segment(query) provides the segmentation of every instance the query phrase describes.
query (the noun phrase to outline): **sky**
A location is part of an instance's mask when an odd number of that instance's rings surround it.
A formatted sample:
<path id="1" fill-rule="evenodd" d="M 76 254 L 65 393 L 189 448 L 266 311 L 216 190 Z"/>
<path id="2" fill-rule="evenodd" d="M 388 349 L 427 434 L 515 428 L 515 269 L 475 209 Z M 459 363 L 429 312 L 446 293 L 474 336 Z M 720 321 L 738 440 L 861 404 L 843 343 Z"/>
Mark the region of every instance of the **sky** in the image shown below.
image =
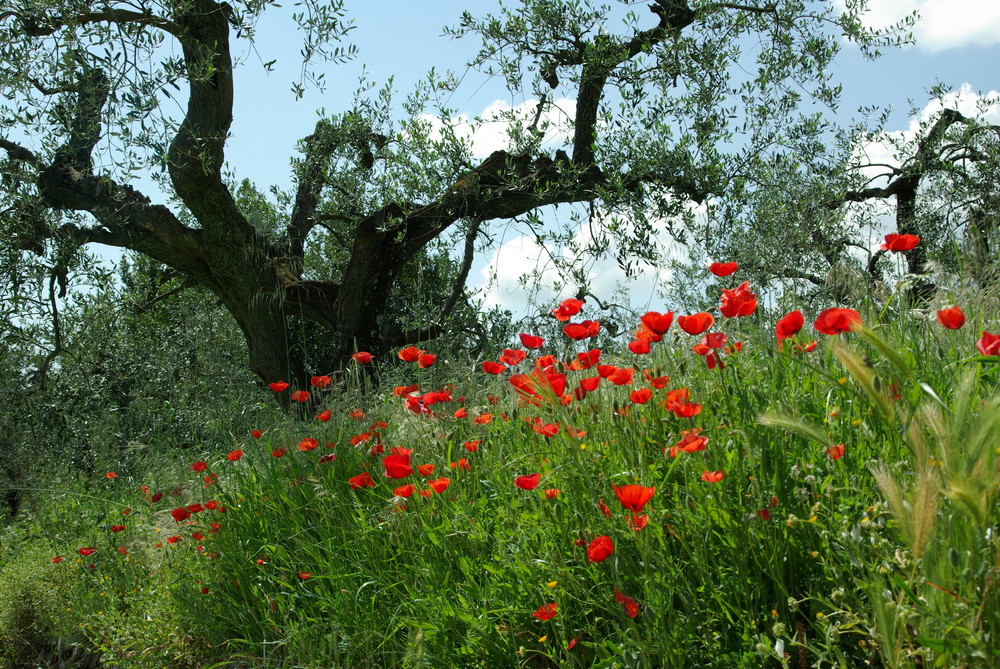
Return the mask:
<path id="1" fill-rule="evenodd" d="M 338 113 L 348 108 L 361 76 L 380 85 L 391 77 L 399 102 L 430 69 L 453 71 L 463 83 L 447 102 L 466 121 L 499 110 L 531 106 L 531 98 L 510 96 L 501 81 L 489 79 L 465 66 L 481 46 L 474 36 L 457 41 L 441 35 L 443 26 L 456 24 L 464 9 L 482 15 L 497 8 L 494 1 L 460 2 L 449 0 L 420 3 L 397 0 L 347 4 L 348 16 L 356 25 L 346 39 L 360 50 L 354 61 L 325 67 L 327 90 L 309 90 L 297 101 L 289 86 L 298 73 L 300 41 L 288 20 L 288 8 L 267 14 L 259 25 L 256 46 L 235 51 L 244 64 L 236 71 L 235 119 L 226 154 L 230 171 L 265 188 L 273 184 L 286 189 L 293 188 L 289 163 L 297 141 L 311 132 L 319 113 Z M 979 94 L 1000 91 L 996 62 L 1000 62 L 1000 0 L 871 0 L 865 22 L 873 28 L 891 24 L 917 10 L 922 16 L 914 31 L 917 45 L 891 50 L 875 61 L 865 60 L 852 45 L 845 45 L 833 67 L 835 78 L 843 84 L 839 121 L 847 124 L 861 106 L 892 107 L 888 129 L 900 133 L 914 132 L 918 117 L 930 113 L 928 89 L 939 83 L 961 95 L 967 110 Z M 545 305 L 566 296 L 554 287 L 560 277 L 545 264 L 546 249 L 539 248 L 531 237 L 509 230 L 474 266 L 469 281 L 487 307 L 499 306 L 522 316 L 529 307 L 529 297 L 516 282 L 519 276 L 538 267 L 543 273 L 535 301 Z M 661 268 L 643 267 L 638 279 L 629 283 L 614 260 L 591 262 L 592 289 L 603 299 L 609 299 L 620 282 L 629 287 L 632 306 L 657 309 L 662 306 L 656 289 L 671 279 Z M 504 133 L 498 124 L 484 124 L 472 139 L 476 154 L 484 156 L 503 146 Z M 262 62 L 278 59 L 271 74 L 264 74 Z M 885 156 L 885 147 L 869 146 L 870 155 Z M 571 111 L 573 100 L 562 100 L 560 106 Z M 667 252 L 683 254 L 676 246 Z"/>

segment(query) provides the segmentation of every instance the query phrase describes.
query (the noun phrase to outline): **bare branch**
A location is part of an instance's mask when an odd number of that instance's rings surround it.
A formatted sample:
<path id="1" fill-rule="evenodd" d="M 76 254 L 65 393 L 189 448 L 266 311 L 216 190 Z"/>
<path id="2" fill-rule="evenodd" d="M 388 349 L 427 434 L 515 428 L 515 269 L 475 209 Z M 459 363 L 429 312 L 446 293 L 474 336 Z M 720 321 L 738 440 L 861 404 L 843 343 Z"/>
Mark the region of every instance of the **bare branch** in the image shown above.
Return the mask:
<path id="1" fill-rule="evenodd" d="M 5 149 L 12 159 L 25 162 L 39 169 L 44 168 L 44 162 L 30 150 L 20 145 L 0 137 L 0 149 Z"/>

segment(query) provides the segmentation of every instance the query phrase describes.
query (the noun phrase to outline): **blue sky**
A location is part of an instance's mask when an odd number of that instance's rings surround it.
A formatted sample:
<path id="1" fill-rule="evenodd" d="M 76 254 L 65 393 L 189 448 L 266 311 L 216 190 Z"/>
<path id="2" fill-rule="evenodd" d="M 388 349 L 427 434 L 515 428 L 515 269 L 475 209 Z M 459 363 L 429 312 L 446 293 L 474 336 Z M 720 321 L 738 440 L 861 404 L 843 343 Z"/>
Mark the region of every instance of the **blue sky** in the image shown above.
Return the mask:
<path id="1" fill-rule="evenodd" d="M 288 19 L 288 7 L 265 15 L 258 27 L 256 51 L 236 49 L 245 61 L 236 74 L 235 122 L 226 155 L 230 168 L 239 178 L 249 178 L 259 186 L 292 187 L 289 164 L 296 142 L 312 130 L 319 108 L 337 114 L 348 107 L 361 74 L 379 84 L 393 77 L 399 103 L 429 69 L 452 70 L 464 83 L 448 104 L 471 119 L 490 107 L 518 106 L 525 98 L 512 98 L 500 81 L 488 79 L 464 67 L 481 45 L 474 37 L 456 41 L 442 36 L 443 25 L 455 25 L 464 9 L 480 15 L 495 10 L 498 3 L 482 0 L 473 4 L 451 0 L 421 3 L 384 0 L 365 3 L 348 3 L 348 16 L 356 25 L 346 39 L 357 46 L 360 54 L 353 62 L 326 66 L 327 90 L 310 90 L 298 101 L 289 88 L 298 71 L 300 40 Z M 846 44 L 834 66 L 835 77 L 843 84 L 840 121 L 847 124 L 862 104 L 895 108 L 888 129 L 903 132 L 911 131 L 910 107 L 922 110 L 928 103 L 927 89 L 939 82 L 970 95 L 1000 90 L 996 64 L 1000 59 L 1000 0 L 871 0 L 866 21 L 873 26 L 887 25 L 918 9 L 924 16 L 915 30 L 918 45 L 887 51 L 879 61 L 865 61 L 853 46 Z M 485 302 L 523 312 L 528 300 L 516 283 L 516 277 L 535 266 L 540 253 L 531 240 L 514 231 L 501 239 L 502 245 L 479 259 L 469 283 L 480 286 L 488 275 L 498 280 L 484 289 Z M 668 277 L 651 267 L 633 286 L 633 304 L 658 306 L 654 287 Z M 593 264 L 592 272 L 599 290 L 611 291 L 624 274 L 611 262 Z M 477 136 L 477 154 L 500 148 L 501 132 Z M 544 301 L 559 298 L 557 291 L 543 287 L 537 298 Z M 261 62 L 278 59 L 272 74 L 264 74 Z M 544 280 L 552 282 L 557 278 L 550 270 Z"/>

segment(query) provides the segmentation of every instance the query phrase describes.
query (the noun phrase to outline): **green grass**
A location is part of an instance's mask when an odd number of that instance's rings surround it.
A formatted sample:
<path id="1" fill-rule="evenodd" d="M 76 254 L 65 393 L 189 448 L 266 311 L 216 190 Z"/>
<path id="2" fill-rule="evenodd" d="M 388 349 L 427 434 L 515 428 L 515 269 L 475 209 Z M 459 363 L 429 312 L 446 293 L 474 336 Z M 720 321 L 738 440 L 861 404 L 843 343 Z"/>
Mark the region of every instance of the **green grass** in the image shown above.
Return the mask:
<path id="1" fill-rule="evenodd" d="M 700 338 L 671 333 L 646 356 L 607 349 L 600 363 L 637 368 L 632 385 L 602 381 L 597 391 L 570 402 L 523 402 L 505 378 L 440 362 L 429 370 L 405 367 L 403 383 L 417 383 L 425 393 L 451 383 L 453 398 L 418 416 L 387 388 L 371 392 L 362 376 L 316 393 L 331 421 L 286 419 L 222 443 L 150 464 L 141 475 L 76 483 L 40 497 L 29 517 L 6 528 L 0 555 L 8 596 L 0 611 L 0 639 L 25 625 L 16 621 L 19 600 L 39 591 L 47 603 L 36 615 L 37 639 L 66 639 L 103 652 L 109 666 L 438 667 L 608 667 L 915 666 L 993 666 L 1000 623 L 997 487 L 1000 404 L 993 361 L 975 358 L 973 324 L 954 332 L 909 316 L 880 325 L 822 340 L 811 354 L 795 350 L 806 331 L 777 351 L 772 332 L 742 321 L 720 324 L 744 349 L 722 357 L 726 368 L 711 370 L 690 348 Z M 433 475 L 385 478 L 381 460 L 394 447 L 413 449 L 412 464 L 435 465 Z M 628 484 L 655 487 L 639 532 L 613 490 Z M 681 418 L 662 405 L 668 391 L 686 387 L 701 413 Z M 643 369 L 671 378 L 644 406 L 631 403 L 629 391 L 648 386 Z M 451 480 L 444 492 L 395 499 L 393 488 L 412 482 L 419 491 L 442 476 Z M 709 438 L 705 450 L 668 454 L 687 429 Z M 611 538 L 615 551 L 602 562 L 587 561 L 587 545 L 599 535 Z M 177 523 L 171 510 L 212 500 L 217 504 Z M 533 491 L 514 486 L 515 477 L 538 473 L 541 481 Z M 595 370 L 568 371 L 567 394 Z M 584 345 L 545 351 L 568 363 Z M 353 489 L 347 479 L 368 471 L 375 485 Z M 533 430 L 533 420 L 561 426 L 554 437 Z M 552 602 L 557 615 L 542 621 L 532 614 Z M 702 481 L 704 472 L 725 471 L 721 482 Z M 615 592 L 636 600 L 635 618 Z M 318 440 L 315 450 L 299 450 L 305 438 Z M 89 558 L 76 554 L 84 545 L 97 548 Z M 207 472 L 192 472 L 191 464 L 205 460 Z M 225 455 L 238 447 L 244 456 L 232 462 Z"/>

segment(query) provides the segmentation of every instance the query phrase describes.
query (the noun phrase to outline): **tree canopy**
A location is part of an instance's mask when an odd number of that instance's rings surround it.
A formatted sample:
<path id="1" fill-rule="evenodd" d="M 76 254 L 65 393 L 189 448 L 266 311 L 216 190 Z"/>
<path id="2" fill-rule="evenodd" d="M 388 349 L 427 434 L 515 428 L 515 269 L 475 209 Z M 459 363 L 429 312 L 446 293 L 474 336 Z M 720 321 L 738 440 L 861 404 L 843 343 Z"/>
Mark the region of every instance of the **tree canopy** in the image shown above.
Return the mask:
<path id="1" fill-rule="evenodd" d="M 306 319 L 329 339 L 328 359 L 317 363 L 330 370 L 357 348 L 378 351 L 435 337 L 466 299 L 465 283 L 480 236 L 488 234 L 489 224 L 531 214 L 546 206 L 580 202 L 596 209 L 594 247 L 620 236 L 622 256 L 650 258 L 655 252 L 649 240 L 659 228 L 670 225 L 681 238 L 690 205 L 737 194 L 771 165 L 827 132 L 820 110 L 836 105 L 839 92 L 828 67 L 847 37 L 869 53 L 900 41 L 899 29 L 881 34 L 864 29 L 859 19 L 863 1 L 849 0 L 843 11 L 822 0 L 654 0 L 642 2 L 523 0 L 482 19 L 466 12 L 451 31 L 454 37 L 478 37 L 484 45 L 472 65 L 486 74 L 503 76 L 510 90 L 534 101 L 535 114 L 510 117 L 510 146 L 478 160 L 441 107 L 433 108 L 436 92 L 458 85 L 449 77 L 432 77 L 396 111 L 388 87 L 337 100 L 338 111 L 319 120 L 292 162 L 296 186 L 266 212 L 222 170 L 234 112 L 234 44 L 254 41 L 256 24 L 273 3 L 267 0 L 11 0 L 0 13 L 0 135 L 5 271 L 16 274 L 35 258 L 44 258 L 53 276 L 63 276 L 83 245 L 95 242 L 142 253 L 192 284 L 210 291 L 234 319 L 247 343 L 250 367 L 263 381 L 308 379 L 301 353 L 288 345 L 292 319 Z M 302 87 L 323 77 L 318 65 L 350 58 L 354 50 L 342 41 L 350 27 L 343 2 L 304 1 L 296 17 L 304 40 Z M 397 318 L 400 277 L 436 243 L 458 243 L 462 260 L 442 269 L 452 283 L 437 292 L 417 328 Z M 556 101 L 572 100 L 559 142 L 545 140 Z M 138 189 L 136 174 L 152 175 L 170 196 L 160 203 Z M 435 128 L 423 115 L 430 108 L 443 122 Z"/>

